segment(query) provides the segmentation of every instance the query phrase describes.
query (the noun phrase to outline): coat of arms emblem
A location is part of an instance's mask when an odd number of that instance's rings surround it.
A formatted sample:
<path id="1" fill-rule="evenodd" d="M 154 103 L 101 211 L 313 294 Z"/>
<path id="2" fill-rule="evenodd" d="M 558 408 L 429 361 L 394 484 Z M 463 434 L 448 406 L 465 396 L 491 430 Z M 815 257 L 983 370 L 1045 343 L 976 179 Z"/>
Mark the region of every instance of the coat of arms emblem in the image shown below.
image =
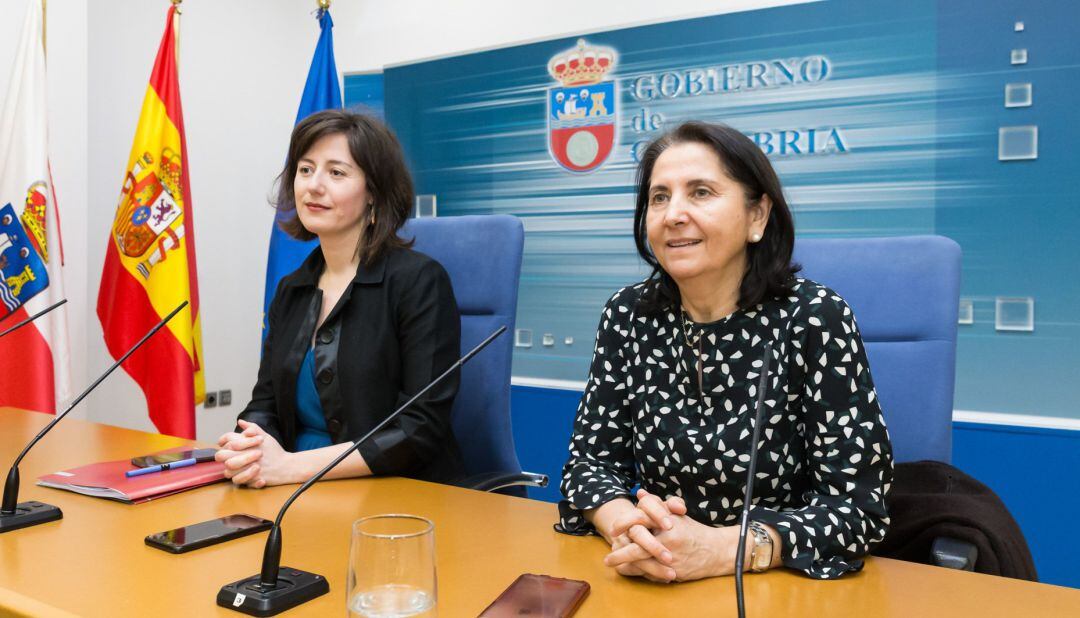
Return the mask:
<path id="1" fill-rule="evenodd" d="M 166 146 L 157 162 L 151 153 L 146 152 L 137 161 L 126 177 L 121 197 L 121 202 L 113 228 L 113 234 L 120 250 L 126 257 L 139 259 L 137 269 L 145 279 L 149 279 L 151 269 L 158 263 L 166 259 L 168 252 L 179 248 L 184 232 L 180 194 L 180 182 L 181 176 L 180 157 Z"/>
<path id="2" fill-rule="evenodd" d="M 44 261 L 38 250 L 38 241 L 32 229 L 28 230 L 24 221 L 21 221 L 11 204 L 6 204 L 0 210 L 0 317 L 4 317 L 15 311 L 33 297 L 47 288 L 49 284 L 48 272 Z"/>
<path id="3" fill-rule="evenodd" d="M 615 81 L 603 81 L 607 73 L 613 69 L 617 58 L 612 48 L 588 46 L 582 38 L 576 47 L 556 55 L 549 61 L 548 71 L 562 86 L 548 88 L 548 106 L 549 150 L 553 158 L 566 169 L 575 172 L 588 172 L 597 168 L 608 158 L 616 142 L 617 94 Z"/>

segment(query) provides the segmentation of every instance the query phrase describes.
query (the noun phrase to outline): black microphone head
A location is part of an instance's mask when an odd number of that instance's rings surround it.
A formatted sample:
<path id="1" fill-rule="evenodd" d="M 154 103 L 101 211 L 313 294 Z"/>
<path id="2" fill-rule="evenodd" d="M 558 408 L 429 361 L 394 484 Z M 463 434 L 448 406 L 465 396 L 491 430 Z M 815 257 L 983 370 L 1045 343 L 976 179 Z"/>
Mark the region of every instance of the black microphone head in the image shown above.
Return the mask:
<path id="1" fill-rule="evenodd" d="M 753 442 L 751 450 L 751 458 L 756 454 L 757 442 L 759 440 L 760 426 L 762 421 L 765 404 L 766 395 L 769 385 L 770 370 L 772 353 L 771 355 L 771 345 L 766 341 L 765 350 L 763 355 L 758 384 L 753 425 Z"/>

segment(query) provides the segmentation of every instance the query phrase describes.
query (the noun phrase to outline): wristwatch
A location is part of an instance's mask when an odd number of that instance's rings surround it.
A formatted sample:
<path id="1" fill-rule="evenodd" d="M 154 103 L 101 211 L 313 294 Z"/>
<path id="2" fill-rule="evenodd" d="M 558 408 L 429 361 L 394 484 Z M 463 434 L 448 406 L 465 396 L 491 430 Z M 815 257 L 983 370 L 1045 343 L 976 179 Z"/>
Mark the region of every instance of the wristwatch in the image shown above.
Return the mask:
<path id="1" fill-rule="evenodd" d="M 762 572 L 768 570 L 773 560 L 773 544 L 772 539 L 762 524 L 752 520 L 749 524 L 749 530 L 752 534 L 753 538 L 753 546 L 751 551 L 750 572 Z"/>

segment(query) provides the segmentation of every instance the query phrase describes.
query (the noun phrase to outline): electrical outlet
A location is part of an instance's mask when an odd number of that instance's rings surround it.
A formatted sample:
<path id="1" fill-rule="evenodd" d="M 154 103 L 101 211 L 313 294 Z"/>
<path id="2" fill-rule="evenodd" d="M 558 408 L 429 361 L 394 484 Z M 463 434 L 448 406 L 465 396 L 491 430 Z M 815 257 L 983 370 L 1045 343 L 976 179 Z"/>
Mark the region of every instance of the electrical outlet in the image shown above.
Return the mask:
<path id="1" fill-rule="evenodd" d="M 216 392 L 207 392 L 205 396 L 204 405 L 203 403 L 204 408 L 212 408 L 217 407 L 218 403 L 218 396 Z"/>
<path id="2" fill-rule="evenodd" d="M 219 406 L 223 407 L 231 405 L 231 390 L 222 390 L 219 392 L 218 401 Z"/>

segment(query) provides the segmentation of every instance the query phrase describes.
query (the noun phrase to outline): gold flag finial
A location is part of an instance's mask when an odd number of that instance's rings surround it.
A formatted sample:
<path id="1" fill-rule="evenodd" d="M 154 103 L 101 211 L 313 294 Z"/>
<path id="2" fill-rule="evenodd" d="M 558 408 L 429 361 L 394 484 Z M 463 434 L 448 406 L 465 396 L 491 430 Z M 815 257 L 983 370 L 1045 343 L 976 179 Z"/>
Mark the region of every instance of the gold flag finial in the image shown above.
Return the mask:
<path id="1" fill-rule="evenodd" d="M 320 9 L 325 10 L 329 9 L 331 4 L 330 0 L 317 0 L 317 4 Z"/>
<path id="2" fill-rule="evenodd" d="M 179 70 L 180 52 L 180 17 L 183 13 L 180 9 L 180 5 L 183 0 L 171 0 L 175 10 L 176 17 L 172 24 L 174 39 L 174 55 L 177 68 L 177 72 Z"/>

